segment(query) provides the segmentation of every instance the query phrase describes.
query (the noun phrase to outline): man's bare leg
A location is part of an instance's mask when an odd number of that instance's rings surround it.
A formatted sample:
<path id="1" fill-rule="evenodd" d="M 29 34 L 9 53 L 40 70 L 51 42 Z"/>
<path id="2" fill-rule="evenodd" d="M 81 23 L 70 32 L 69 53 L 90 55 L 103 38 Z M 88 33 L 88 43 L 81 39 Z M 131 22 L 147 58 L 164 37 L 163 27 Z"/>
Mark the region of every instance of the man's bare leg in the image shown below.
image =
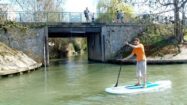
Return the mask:
<path id="1" fill-rule="evenodd" d="M 144 74 L 143 79 L 144 84 L 144 88 L 148 87 L 147 86 L 146 84 L 147 80 L 147 76 L 148 75 Z"/>

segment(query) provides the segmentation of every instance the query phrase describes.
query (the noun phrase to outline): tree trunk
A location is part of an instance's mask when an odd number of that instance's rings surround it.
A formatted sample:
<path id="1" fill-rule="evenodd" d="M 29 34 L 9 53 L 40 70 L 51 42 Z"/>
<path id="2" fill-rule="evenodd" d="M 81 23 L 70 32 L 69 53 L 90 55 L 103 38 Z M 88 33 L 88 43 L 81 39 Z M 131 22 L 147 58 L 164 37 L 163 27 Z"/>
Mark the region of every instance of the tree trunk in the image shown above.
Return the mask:
<path id="1" fill-rule="evenodd" d="M 180 48 L 178 44 L 181 43 L 181 37 L 180 39 L 181 33 L 180 21 L 179 14 L 179 6 L 178 8 L 179 1 L 177 0 L 173 0 L 174 6 L 174 34 L 177 41 L 177 43 L 175 43 L 178 49 L 178 53 L 182 52 L 181 51 Z"/>
<path id="2" fill-rule="evenodd" d="M 184 37 L 185 31 L 185 5 L 183 5 L 182 8 L 182 27 L 181 31 L 182 29 L 182 34 L 181 39 L 183 43 L 185 41 Z"/>
<path id="3" fill-rule="evenodd" d="M 178 0 L 174 0 L 174 9 L 175 7 L 174 14 L 175 19 L 174 22 L 175 20 L 174 29 L 174 34 L 178 43 L 181 43 L 182 41 L 182 35 L 183 37 L 182 32 L 181 27 L 182 29 L 181 24 L 179 16 L 179 6 L 178 8 L 179 1 Z"/>

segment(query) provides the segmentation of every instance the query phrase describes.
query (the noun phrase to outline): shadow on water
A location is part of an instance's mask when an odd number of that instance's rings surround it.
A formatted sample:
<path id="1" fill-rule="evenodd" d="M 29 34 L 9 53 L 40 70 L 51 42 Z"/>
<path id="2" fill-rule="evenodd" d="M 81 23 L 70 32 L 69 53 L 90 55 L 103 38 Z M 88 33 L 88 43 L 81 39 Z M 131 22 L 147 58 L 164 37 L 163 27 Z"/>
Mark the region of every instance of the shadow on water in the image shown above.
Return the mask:
<path id="1" fill-rule="evenodd" d="M 96 64 L 96 62 L 92 61 L 88 61 L 88 55 L 87 54 L 83 54 L 83 55 L 76 56 L 64 58 L 56 59 L 51 59 L 50 61 L 50 65 L 54 66 L 58 66 L 61 65 L 74 63 L 75 64 Z"/>

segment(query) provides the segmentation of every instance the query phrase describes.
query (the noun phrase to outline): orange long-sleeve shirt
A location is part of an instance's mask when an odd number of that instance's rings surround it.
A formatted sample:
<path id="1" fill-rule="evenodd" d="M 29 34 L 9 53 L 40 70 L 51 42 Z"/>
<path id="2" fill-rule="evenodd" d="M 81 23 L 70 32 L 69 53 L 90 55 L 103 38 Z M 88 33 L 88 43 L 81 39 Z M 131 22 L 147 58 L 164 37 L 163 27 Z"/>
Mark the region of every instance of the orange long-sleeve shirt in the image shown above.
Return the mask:
<path id="1" fill-rule="evenodd" d="M 144 60 L 146 60 L 146 58 L 143 44 L 138 44 L 137 46 L 139 47 L 135 48 L 134 48 L 131 54 L 136 55 L 136 58 L 137 62 Z"/>

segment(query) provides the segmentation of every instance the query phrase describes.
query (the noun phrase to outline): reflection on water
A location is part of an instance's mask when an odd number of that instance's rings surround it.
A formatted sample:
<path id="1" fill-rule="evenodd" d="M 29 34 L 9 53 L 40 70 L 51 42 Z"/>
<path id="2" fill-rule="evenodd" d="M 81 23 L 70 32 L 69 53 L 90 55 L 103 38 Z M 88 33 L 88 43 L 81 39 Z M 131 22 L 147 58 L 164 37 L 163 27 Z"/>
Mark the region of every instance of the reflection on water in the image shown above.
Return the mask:
<path id="1" fill-rule="evenodd" d="M 50 68 L 49 66 L 45 71 L 43 67 L 39 70 L 31 73 L 13 77 L 0 79 L 0 105 L 187 105 L 186 97 L 187 99 L 187 84 L 185 84 L 187 79 L 187 70 L 185 69 L 187 66 L 186 64 L 174 65 L 148 65 L 148 77 L 149 81 L 163 80 L 167 79 L 172 81 L 172 88 L 167 90 L 163 92 L 150 93 L 135 95 L 112 95 L 104 92 L 104 89 L 114 85 L 116 81 L 119 68 L 119 65 L 105 64 L 98 63 L 88 62 L 86 57 L 73 57 L 68 59 L 52 60 Z M 135 75 L 135 65 L 124 65 L 120 76 L 119 85 L 122 85 L 136 82 Z"/>

